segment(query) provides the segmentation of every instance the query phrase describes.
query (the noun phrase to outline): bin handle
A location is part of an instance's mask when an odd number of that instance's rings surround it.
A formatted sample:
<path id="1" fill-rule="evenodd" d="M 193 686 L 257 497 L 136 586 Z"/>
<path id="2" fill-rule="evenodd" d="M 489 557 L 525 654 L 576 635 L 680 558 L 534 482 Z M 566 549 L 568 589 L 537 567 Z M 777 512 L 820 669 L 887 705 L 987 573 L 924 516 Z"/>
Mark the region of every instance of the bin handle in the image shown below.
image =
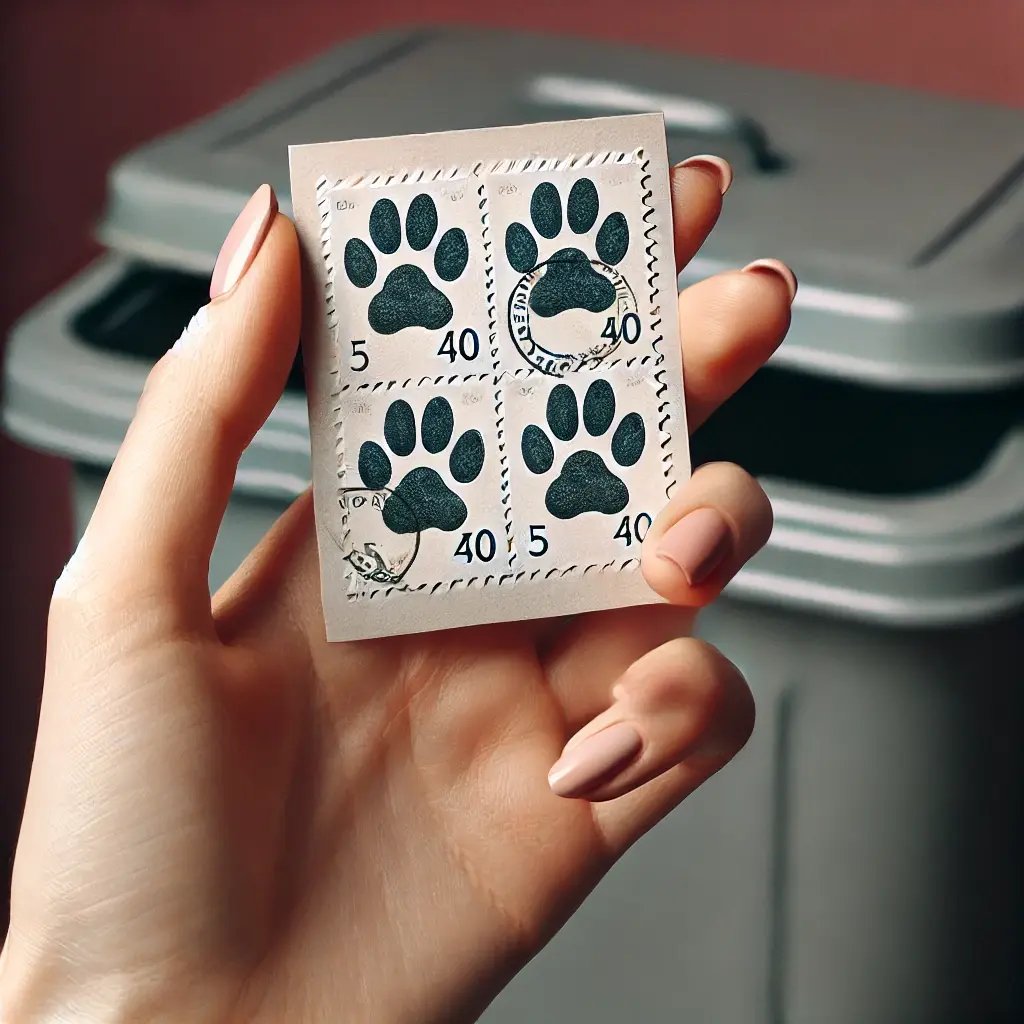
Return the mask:
<path id="1" fill-rule="evenodd" d="M 549 74 L 539 76 L 530 83 L 531 97 L 538 102 L 586 111 L 598 110 L 621 114 L 660 111 L 664 113 L 667 131 L 736 139 L 744 145 L 755 168 L 764 174 L 779 171 L 787 165 L 787 161 L 772 144 L 765 129 L 754 119 L 726 106 L 705 100 L 671 93 L 660 93 L 605 79 Z"/>

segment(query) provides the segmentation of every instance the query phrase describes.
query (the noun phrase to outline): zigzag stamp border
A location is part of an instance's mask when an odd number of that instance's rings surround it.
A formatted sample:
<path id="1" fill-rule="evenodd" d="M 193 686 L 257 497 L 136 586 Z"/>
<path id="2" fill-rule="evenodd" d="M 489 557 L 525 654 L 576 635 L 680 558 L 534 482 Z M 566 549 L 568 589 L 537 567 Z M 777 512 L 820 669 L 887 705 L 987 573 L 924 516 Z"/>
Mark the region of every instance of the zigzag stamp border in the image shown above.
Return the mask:
<path id="1" fill-rule="evenodd" d="M 516 583 L 594 573 L 637 571 L 638 558 L 617 559 L 536 571 L 516 570 L 517 555 L 514 544 L 507 444 L 504 431 L 503 380 L 544 375 L 538 370 L 523 367 L 507 368 L 500 365 L 497 341 L 497 300 L 494 281 L 494 247 L 489 216 L 488 174 L 562 172 L 617 163 L 638 163 L 640 174 L 644 251 L 646 255 L 649 325 L 657 334 L 650 344 L 655 355 L 622 356 L 574 371 L 596 376 L 605 371 L 642 368 L 653 370 L 658 404 L 658 426 L 666 499 L 674 489 L 673 440 L 669 424 L 672 419 L 673 396 L 666 372 L 661 310 L 658 304 L 660 260 L 648 158 L 642 147 L 632 150 L 606 150 L 556 156 L 538 156 L 432 168 L 413 168 L 390 173 L 356 174 L 343 179 L 320 177 L 316 184 L 317 206 L 320 218 L 319 253 L 326 266 L 323 308 L 332 343 L 332 423 L 336 437 L 337 493 L 340 500 L 345 484 L 345 410 L 347 402 L 359 395 L 398 392 L 402 390 L 492 380 L 500 466 L 502 512 L 512 571 L 502 574 L 464 576 L 417 585 L 373 586 L 350 569 L 347 596 L 349 601 L 377 599 L 402 593 L 437 592 L 484 586 L 508 586 Z M 331 193 L 338 189 L 386 187 L 395 184 L 457 180 L 461 178 L 475 180 L 483 230 L 488 319 L 487 343 L 492 364 L 490 373 L 459 374 L 353 383 L 347 377 L 336 342 L 338 319 L 335 290 L 336 265 L 331 236 Z M 339 540 L 343 546 L 348 538 L 347 515 L 342 511 Z"/>

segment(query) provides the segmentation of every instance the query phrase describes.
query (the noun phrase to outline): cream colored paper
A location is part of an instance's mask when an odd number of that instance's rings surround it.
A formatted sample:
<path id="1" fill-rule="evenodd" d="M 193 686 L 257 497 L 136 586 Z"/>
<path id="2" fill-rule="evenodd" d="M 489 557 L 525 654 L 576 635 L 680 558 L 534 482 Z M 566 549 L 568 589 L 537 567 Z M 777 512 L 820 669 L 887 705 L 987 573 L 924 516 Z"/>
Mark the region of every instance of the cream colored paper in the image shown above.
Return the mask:
<path id="1" fill-rule="evenodd" d="M 689 466 L 679 349 L 664 120 L 654 114 L 291 147 L 292 200 L 304 258 L 304 340 L 323 600 L 328 640 L 345 640 L 657 602 L 638 570 L 642 536 Z"/>

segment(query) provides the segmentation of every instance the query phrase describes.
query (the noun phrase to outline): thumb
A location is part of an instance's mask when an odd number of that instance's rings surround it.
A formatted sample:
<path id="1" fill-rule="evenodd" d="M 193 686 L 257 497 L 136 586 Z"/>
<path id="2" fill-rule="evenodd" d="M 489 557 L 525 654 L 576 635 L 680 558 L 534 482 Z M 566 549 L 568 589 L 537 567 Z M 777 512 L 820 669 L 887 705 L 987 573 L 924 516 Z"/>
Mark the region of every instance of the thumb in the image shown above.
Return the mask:
<path id="1" fill-rule="evenodd" d="M 209 610 L 207 575 L 214 542 L 230 496 L 238 460 L 280 396 L 296 350 L 300 319 L 299 248 L 292 224 L 278 212 L 272 188 L 265 184 L 254 194 L 234 224 L 224 244 L 211 281 L 211 302 L 197 313 L 183 335 L 151 371 L 131 426 L 111 469 L 83 542 L 54 593 L 59 598 L 72 572 L 79 593 L 88 579 L 102 574 L 102 587 L 85 587 L 91 602 L 115 594 L 118 601 L 135 601 L 141 587 L 194 608 L 197 602 Z"/>

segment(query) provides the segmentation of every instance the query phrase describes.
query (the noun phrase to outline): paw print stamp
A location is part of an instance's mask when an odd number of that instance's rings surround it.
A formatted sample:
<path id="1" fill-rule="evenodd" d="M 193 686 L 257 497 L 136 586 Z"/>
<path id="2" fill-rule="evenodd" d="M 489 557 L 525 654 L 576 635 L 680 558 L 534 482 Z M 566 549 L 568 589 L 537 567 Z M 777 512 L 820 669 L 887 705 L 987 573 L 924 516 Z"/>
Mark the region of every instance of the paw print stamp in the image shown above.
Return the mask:
<path id="1" fill-rule="evenodd" d="M 446 385 L 426 395 L 418 390 L 346 393 L 342 411 L 346 460 L 340 496 L 344 526 L 339 542 L 349 569 L 350 584 L 359 590 L 379 585 L 412 587 L 457 579 L 471 566 L 474 573 L 493 563 L 493 570 L 505 571 L 509 562 L 501 509 L 499 457 L 491 393 L 484 384 Z"/>
<path id="2" fill-rule="evenodd" d="M 652 521 L 667 499 L 657 392 L 649 376 L 618 368 L 605 374 L 575 377 L 553 384 L 541 378 L 519 379 L 507 386 L 506 397 L 511 491 L 517 570 L 599 564 L 639 557 L 640 545 Z"/>
<path id="3" fill-rule="evenodd" d="M 531 368 L 557 377 L 582 369 L 596 370 L 622 360 L 655 355 L 657 315 L 651 309 L 641 165 L 627 161 L 582 169 L 495 174 L 487 177 L 503 366 L 508 369 Z"/>
<path id="4" fill-rule="evenodd" d="M 481 217 L 476 189 L 470 181 L 462 179 L 379 187 L 340 187 L 331 193 L 331 251 L 335 330 L 342 386 L 357 386 L 369 379 L 399 381 L 419 378 L 486 373 L 491 370 Z"/>

